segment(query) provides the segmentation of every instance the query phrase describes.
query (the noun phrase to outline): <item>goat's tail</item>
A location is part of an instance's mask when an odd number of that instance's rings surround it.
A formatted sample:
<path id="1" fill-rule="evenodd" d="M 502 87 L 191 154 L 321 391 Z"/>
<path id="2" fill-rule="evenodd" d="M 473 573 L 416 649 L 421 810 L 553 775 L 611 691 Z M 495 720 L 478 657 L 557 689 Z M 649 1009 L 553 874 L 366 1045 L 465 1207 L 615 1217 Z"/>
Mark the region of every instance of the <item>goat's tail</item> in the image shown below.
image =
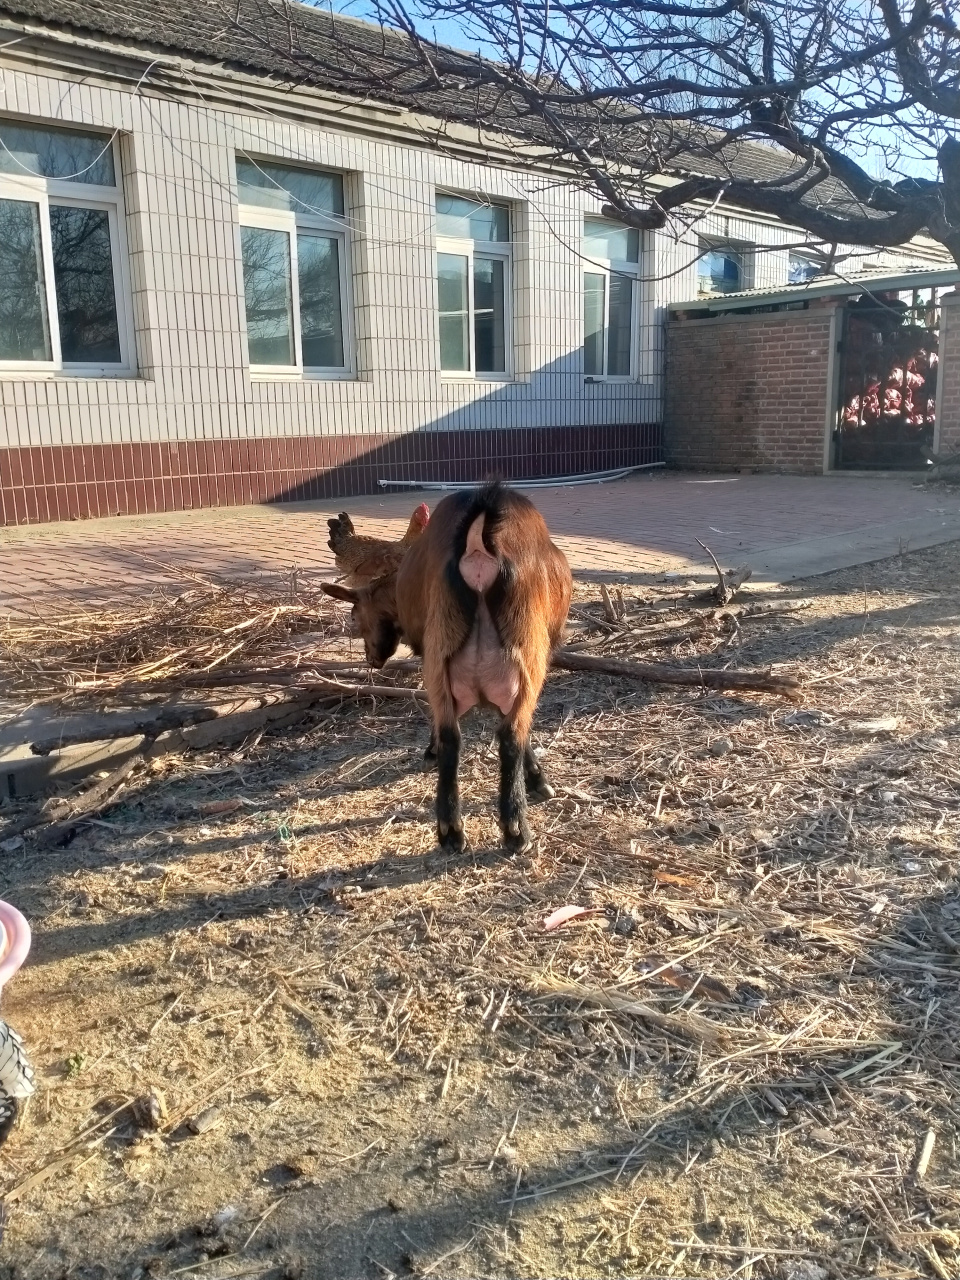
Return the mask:
<path id="1" fill-rule="evenodd" d="M 510 491 L 502 480 L 496 479 L 487 482 L 472 494 L 472 499 L 460 528 L 467 531 L 473 526 L 479 516 L 483 515 L 483 540 L 485 548 L 492 554 L 497 555 L 496 540 L 496 532 L 504 517 Z"/>
<path id="2" fill-rule="evenodd" d="M 511 574 L 511 567 L 498 547 L 497 535 L 505 515 L 509 492 L 501 481 L 487 482 L 477 490 L 465 491 L 457 495 L 457 511 L 446 573 L 447 582 L 457 603 L 457 611 L 468 625 L 472 622 L 479 597 L 491 595 L 498 601 Z"/>

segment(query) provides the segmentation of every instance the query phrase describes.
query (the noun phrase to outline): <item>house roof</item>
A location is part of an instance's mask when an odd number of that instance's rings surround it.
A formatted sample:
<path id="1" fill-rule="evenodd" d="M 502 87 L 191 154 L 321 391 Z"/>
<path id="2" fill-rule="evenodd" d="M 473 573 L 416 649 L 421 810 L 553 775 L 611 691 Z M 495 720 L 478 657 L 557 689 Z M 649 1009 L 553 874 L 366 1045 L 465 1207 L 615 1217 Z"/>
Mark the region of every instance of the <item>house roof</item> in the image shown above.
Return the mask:
<path id="1" fill-rule="evenodd" d="M 349 95 L 416 109 L 423 113 L 551 145 L 544 126 L 519 98 L 490 85 L 470 86 L 468 71 L 471 55 L 447 49 L 455 71 L 457 59 L 463 57 L 465 79 L 461 87 L 424 86 L 413 103 L 408 90 L 422 83 L 422 74 L 414 62 L 398 71 L 398 61 L 411 46 L 402 33 L 289 0 L 0 0 L 0 15 L 37 21 L 65 32 L 100 37 L 132 46 L 131 52 L 166 51 L 289 82 L 293 81 Z M 732 141 L 718 156 L 708 148 L 718 135 L 704 128 L 700 144 L 693 138 L 670 138 L 675 128 L 665 121 L 646 136 L 637 130 L 637 153 L 663 141 L 662 172 L 673 175 L 727 175 L 757 181 L 783 180 L 793 168 L 800 171 L 802 163 L 769 144 L 747 140 Z M 809 202 L 835 213 L 884 216 L 862 206 L 839 180 L 827 178 L 806 197 Z M 574 105 L 565 116 L 568 125 L 586 140 L 610 121 L 601 111 Z M 378 82 L 375 92 L 370 92 L 371 72 Z"/>
<path id="2" fill-rule="evenodd" d="M 378 100 L 409 106 L 405 90 L 413 72 L 396 77 L 396 58 L 409 46 L 403 34 L 292 0 L 273 3 L 268 0 L 0 0 L 0 14 L 37 21 L 77 34 L 107 37 L 140 50 L 164 50 L 275 78 L 302 83 L 362 97 L 360 86 L 379 70 L 395 74 L 396 93 L 387 85 L 377 93 Z M 453 118 L 476 120 L 479 114 L 475 94 L 450 90 L 424 92 L 422 110 Z M 504 125 L 518 114 L 515 108 L 504 116 Z"/>
<path id="3" fill-rule="evenodd" d="M 842 276 L 831 275 L 814 278 L 801 284 L 753 289 L 711 297 L 701 297 L 687 302 L 670 305 L 671 312 L 708 312 L 712 314 L 792 303 L 817 298 L 847 297 L 870 292 L 895 292 L 936 287 L 960 286 L 960 268 L 929 269 L 917 267 L 897 270 L 864 270 L 846 273 Z"/>

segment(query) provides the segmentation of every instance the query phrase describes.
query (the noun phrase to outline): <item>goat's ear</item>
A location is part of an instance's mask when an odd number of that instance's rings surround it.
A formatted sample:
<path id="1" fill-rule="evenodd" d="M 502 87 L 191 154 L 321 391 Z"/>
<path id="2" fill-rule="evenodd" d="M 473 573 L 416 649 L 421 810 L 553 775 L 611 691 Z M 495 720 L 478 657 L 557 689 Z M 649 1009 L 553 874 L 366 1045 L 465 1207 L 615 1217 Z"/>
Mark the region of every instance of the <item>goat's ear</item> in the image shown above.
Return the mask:
<path id="1" fill-rule="evenodd" d="M 359 592 L 353 589 L 334 583 L 321 583 L 321 590 L 326 594 L 334 598 L 354 604 L 358 603 L 359 597 Z"/>

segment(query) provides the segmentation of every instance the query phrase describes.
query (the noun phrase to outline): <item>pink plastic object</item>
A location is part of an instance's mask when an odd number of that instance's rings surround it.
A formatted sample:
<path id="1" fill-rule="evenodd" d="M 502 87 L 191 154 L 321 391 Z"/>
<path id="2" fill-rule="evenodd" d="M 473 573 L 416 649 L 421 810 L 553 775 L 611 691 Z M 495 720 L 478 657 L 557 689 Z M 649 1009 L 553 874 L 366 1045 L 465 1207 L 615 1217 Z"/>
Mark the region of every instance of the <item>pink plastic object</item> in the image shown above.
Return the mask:
<path id="1" fill-rule="evenodd" d="M 554 930 L 570 920 L 586 915 L 592 915 L 597 914 L 599 908 L 590 908 L 571 905 L 566 905 L 557 909 L 545 918 L 543 922 L 543 929 L 547 931 Z"/>
<path id="2" fill-rule="evenodd" d="M 22 966 L 29 951 L 31 943 L 31 929 L 25 917 L 15 908 L 0 899 L 0 991 Z"/>

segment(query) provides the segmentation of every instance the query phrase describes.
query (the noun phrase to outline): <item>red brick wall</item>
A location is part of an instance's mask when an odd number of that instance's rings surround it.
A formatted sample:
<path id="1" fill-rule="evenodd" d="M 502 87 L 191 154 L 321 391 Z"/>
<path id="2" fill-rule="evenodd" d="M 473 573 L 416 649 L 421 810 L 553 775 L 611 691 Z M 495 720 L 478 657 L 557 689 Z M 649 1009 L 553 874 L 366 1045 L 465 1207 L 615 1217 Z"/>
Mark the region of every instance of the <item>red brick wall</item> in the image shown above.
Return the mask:
<path id="1" fill-rule="evenodd" d="M 939 455 L 948 456 L 960 452 L 960 293 L 944 294 L 942 306 L 939 354 L 940 358 L 938 380 L 938 441 L 935 447 Z"/>
<path id="2" fill-rule="evenodd" d="M 820 473 L 823 469 L 825 418 L 829 388 L 832 306 L 800 311 L 671 321 L 667 326 L 664 440 L 667 461 L 679 467 L 711 470 L 740 468 L 799 473 Z"/>

